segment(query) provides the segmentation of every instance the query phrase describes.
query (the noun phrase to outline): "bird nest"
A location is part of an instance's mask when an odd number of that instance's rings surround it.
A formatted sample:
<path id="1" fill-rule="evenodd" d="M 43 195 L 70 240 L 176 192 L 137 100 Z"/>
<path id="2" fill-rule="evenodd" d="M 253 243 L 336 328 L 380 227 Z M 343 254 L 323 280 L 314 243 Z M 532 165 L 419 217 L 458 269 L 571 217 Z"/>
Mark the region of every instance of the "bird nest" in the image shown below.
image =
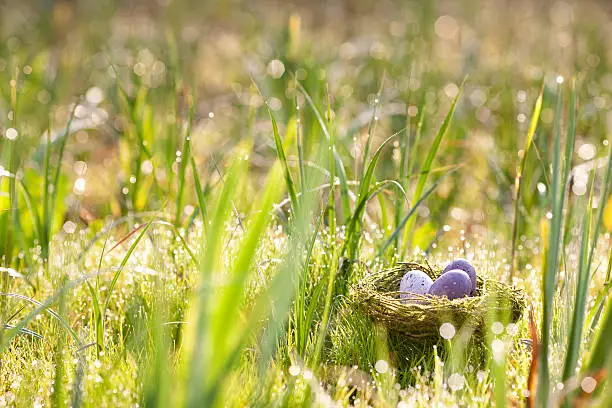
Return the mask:
<path id="1" fill-rule="evenodd" d="M 351 297 L 359 309 L 375 322 L 384 326 L 390 331 L 416 341 L 435 340 L 440 339 L 440 328 L 445 323 L 451 323 L 454 328 L 477 338 L 483 338 L 487 321 L 491 323 L 497 321 L 515 322 L 521 317 L 525 304 L 524 294 L 519 290 L 495 280 L 478 277 L 475 296 L 450 300 L 446 298 L 426 295 L 414 295 L 414 298 L 405 303 L 400 300 L 399 283 L 406 271 L 417 269 L 423 271 L 434 280 L 441 275 L 441 269 L 434 269 L 430 266 L 411 262 L 403 262 L 392 268 L 367 276 L 351 289 Z"/>

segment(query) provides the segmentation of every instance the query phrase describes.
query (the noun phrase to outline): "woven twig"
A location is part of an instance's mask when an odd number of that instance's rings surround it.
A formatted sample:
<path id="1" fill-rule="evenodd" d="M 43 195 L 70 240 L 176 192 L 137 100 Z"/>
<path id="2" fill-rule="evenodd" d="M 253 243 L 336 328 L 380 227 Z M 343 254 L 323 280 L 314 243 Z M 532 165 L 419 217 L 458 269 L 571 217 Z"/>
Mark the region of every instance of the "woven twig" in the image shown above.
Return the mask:
<path id="1" fill-rule="evenodd" d="M 474 335 L 482 337 L 487 319 L 498 319 L 505 315 L 515 323 L 521 316 L 526 303 L 521 291 L 495 280 L 478 278 L 475 296 L 452 300 L 442 297 L 414 295 L 414 299 L 405 304 L 400 300 L 399 283 L 404 274 L 409 270 L 417 269 L 426 273 L 434 280 L 441 274 L 441 270 L 434 270 L 431 266 L 410 262 L 403 262 L 393 268 L 384 270 L 368 276 L 351 289 L 351 298 L 360 310 L 376 322 L 385 326 L 388 330 L 400 333 L 413 340 L 434 340 L 440 337 L 439 328 L 443 323 L 448 322 L 454 325 L 456 329 L 467 328 L 473 330 Z"/>

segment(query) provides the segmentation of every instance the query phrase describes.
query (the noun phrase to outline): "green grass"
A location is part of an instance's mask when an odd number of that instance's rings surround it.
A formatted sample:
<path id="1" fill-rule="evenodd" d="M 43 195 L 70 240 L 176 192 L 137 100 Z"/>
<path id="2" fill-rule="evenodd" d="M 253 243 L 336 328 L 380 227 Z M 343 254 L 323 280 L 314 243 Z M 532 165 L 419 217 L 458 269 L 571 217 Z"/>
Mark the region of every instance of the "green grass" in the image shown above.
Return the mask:
<path id="1" fill-rule="evenodd" d="M 608 139 L 612 93 L 606 26 L 611 22 L 599 3 L 446 1 L 292 5 L 291 12 L 267 2 L 122 2 L 96 1 L 0 5 L 0 387 L 0 406 L 329 406 L 333 401 L 340 406 L 524 406 L 530 398 L 538 406 L 610 405 L 612 394 L 606 373 L 611 367 L 612 302 L 610 298 L 612 150 Z M 425 342 L 411 341 L 371 320 L 351 302 L 351 287 L 370 274 L 406 259 L 440 266 L 457 257 L 471 258 L 480 275 L 509 283 L 524 290 L 539 336 L 531 337 L 527 313 L 514 325 L 504 316 L 488 316 L 484 343 L 472 342 L 459 326 L 451 338 Z M 537 376 L 537 388 L 527 382 L 532 368 Z"/>

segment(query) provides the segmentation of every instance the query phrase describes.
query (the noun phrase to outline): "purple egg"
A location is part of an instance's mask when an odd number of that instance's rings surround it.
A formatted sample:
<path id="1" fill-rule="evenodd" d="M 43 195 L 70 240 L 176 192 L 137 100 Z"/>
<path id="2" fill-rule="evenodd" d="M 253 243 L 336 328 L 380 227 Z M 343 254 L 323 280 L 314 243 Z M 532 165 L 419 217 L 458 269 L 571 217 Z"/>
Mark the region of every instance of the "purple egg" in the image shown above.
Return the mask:
<path id="1" fill-rule="evenodd" d="M 470 295 L 474 295 L 476 290 L 476 285 L 477 281 L 476 276 L 476 272 L 474 266 L 468 261 L 464 259 L 455 259 L 445 267 L 442 273 L 443 274 L 449 271 L 454 270 L 461 270 L 467 273 L 471 281 L 471 286 Z"/>
<path id="2" fill-rule="evenodd" d="M 408 300 L 415 298 L 411 294 L 427 295 L 433 283 L 432 279 L 425 273 L 419 270 L 411 270 L 404 275 L 400 283 L 400 292 L 408 292 L 406 293 L 401 293 L 400 297 L 403 303 L 407 303 Z"/>
<path id="3" fill-rule="evenodd" d="M 441 275 L 432 285 L 429 291 L 429 294 L 437 296 L 445 296 L 451 300 L 469 296 L 471 292 L 471 280 L 467 273 L 463 270 L 455 269 L 456 270 L 451 270 Z"/>

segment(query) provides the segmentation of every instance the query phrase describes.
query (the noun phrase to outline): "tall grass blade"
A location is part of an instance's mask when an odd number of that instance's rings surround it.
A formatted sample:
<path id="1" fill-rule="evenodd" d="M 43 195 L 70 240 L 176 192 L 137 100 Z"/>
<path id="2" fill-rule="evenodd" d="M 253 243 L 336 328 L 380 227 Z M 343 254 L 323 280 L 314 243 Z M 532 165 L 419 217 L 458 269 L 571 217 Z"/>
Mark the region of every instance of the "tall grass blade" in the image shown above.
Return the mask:
<path id="1" fill-rule="evenodd" d="M 436 157 L 441 143 L 447 132 L 453 117 L 456 107 L 458 101 L 463 89 L 464 83 L 462 83 L 441 126 L 436 135 L 421 169 L 421 174 L 418 180 L 411 205 L 414 208 L 417 202 L 421 196 L 429 175 L 429 172 Z M 405 253 L 410 244 L 410 238 L 413 228 L 414 219 L 409 219 L 407 227 L 404 230 L 402 249 L 401 253 Z"/>
<path id="2" fill-rule="evenodd" d="M 358 193 L 356 206 L 352 216 L 349 222 L 349 229 L 346 234 L 345 243 L 342 248 L 340 256 L 343 256 L 348 246 L 349 256 L 352 260 L 357 258 L 357 249 L 359 244 L 360 232 L 358 231 L 358 227 L 361 223 L 363 214 L 365 207 L 365 203 L 369 197 L 369 191 L 374 175 L 374 171 L 384 147 L 392 140 L 394 139 L 396 135 L 392 135 L 381 144 L 369 162 L 360 182 L 360 188 Z"/>
<path id="3" fill-rule="evenodd" d="M 575 374 L 575 368 L 578 360 L 582 342 L 582 336 L 587 300 L 590 270 L 587 269 L 589 240 L 592 208 L 592 194 L 588 204 L 590 208 L 587 209 L 582 226 L 582 233 L 578 266 L 575 298 L 571 324 L 569 334 L 569 340 L 563 374 L 563 380 L 566 381 Z"/>
<path id="4" fill-rule="evenodd" d="M 582 335 L 584 324 L 585 314 L 587 303 L 588 287 L 591 268 L 591 259 L 589 255 L 589 247 L 590 239 L 593 197 L 593 190 L 592 188 L 585 217 L 582 227 L 583 231 L 581 242 L 578 273 L 576 287 L 576 292 L 571 326 L 569 334 L 570 336 L 564 369 L 563 378 L 566 381 L 575 374 L 575 368 L 578 360 L 582 342 Z M 575 133 L 576 113 L 576 98 L 575 81 L 573 81 L 570 99 L 570 110 L 568 136 L 566 148 L 566 158 L 571 155 Z M 571 163 L 566 162 L 566 168 L 564 176 L 568 176 Z M 592 240 L 597 241 L 596 235 Z"/>
<path id="5" fill-rule="evenodd" d="M 589 351 L 587 361 L 582 371 L 587 374 L 593 373 L 605 367 L 607 361 L 609 361 L 612 357 L 612 349 L 609 344 L 610 340 L 612 337 L 612 298 L 609 297 L 603 313 L 601 324 L 593 339 L 593 343 Z"/>
<path id="6" fill-rule="evenodd" d="M 206 232 L 208 218 L 207 214 L 206 203 L 206 195 L 202 187 L 198 171 L 197 166 L 193 157 L 192 156 L 191 160 L 191 165 L 194 181 L 198 203 L 202 215 L 203 227 Z"/>
<path id="7" fill-rule="evenodd" d="M 550 389 L 550 378 L 549 363 L 552 332 L 552 310 L 559 266 L 560 247 L 562 242 L 563 208 L 566 185 L 562 172 L 562 152 L 561 145 L 562 133 L 561 126 L 563 99 L 563 87 L 559 84 L 556 104 L 555 117 L 554 121 L 555 125 L 553 153 L 551 197 L 552 204 L 552 219 L 548 236 L 544 238 L 548 242 L 543 270 L 543 294 L 542 298 L 543 308 L 541 347 L 541 351 L 539 364 L 537 400 L 539 405 L 544 406 L 548 405 Z"/>
<path id="8" fill-rule="evenodd" d="M 49 213 L 44 215 L 46 216 L 45 223 L 45 231 L 46 239 L 50 239 L 51 230 L 53 226 L 57 197 L 59 190 L 59 182 L 62 164 L 65 148 L 70 130 L 71 125 L 75 116 L 76 109 L 80 105 L 76 103 L 70 114 L 65 130 L 64 134 L 60 141 L 57 163 L 52 180 L 53 181 L 51 186 L 52 190 L 49 207 Z"/>
<path id="9" fill-rule="evenodd" d="M 266 103 L 266 108 L 272 124 L 274 137 L 278 158 L 283 168 L 286 186 L 287 188 L 292 205 L 293 214 L 296 214 L 298 207 L 298 203 L 295 186 L 286 157 L 276 121 L 272 112 Z"/>
<path id="10" fill-rule="evenodd" d="M 87 280 L 86 282 L 91 295 L 94 317 L 93 325 L 96 338 L 96 354 L 99 359 L 100 353 L 104 346 L 104 321 L 98 295 L 100 288 L 99 282 L 102 263 L 105 253 L 106 246 L 108 242 L 108 238 L 104 244 L 99 260 L 96 276 L 96 283 L 95 287 Z"/>
<path id="11" fill-rule="evenodd" d="M 200 407 L 205 401 L 210 403 L 211 387 L 214 379 L 210 372 L 210 362 L 214 360 L 212 353 L 209 328 L 213 317 L 211 299 L 215 299 L 213 281 L 221 257 L 226 226 L 233 209 L 232 199 L 240 178 L 245 173 L 246 163 L 243 154 L 239 154 L 237 159 L 227 173 L 223 182 L 223 188 L 218 198 L 208 231 L 201 243 L 201 257 L 199 268 L 202 286 L 194 302 L 197 306 L 194 324 L 192 351 L 190 349 L 186 369 L 187 375 L 186 384 L 185 407 Z"/>
<path id="12" fill-rule="evenodd" d="M 337 166 L 334 158 L 334 154 L 336 145 L 335 136 L 332 125 L 332 120 L 331 103 L 328 84 L 326 84 L 327 119 L 327 124 L 330 135 L 328 142 L 328 158 L 330 185 L 330 189 L 328 199 L 327 215 L 329 232 L 328 237 L 328 244 L 331 248 L 335 248 L 337 229 L 336 200 L 336 194 L 335 183 L 337 171 Z M 331 256 L 332 260 L 330 270 L 334 269 L 336 252 L 332 250 Z M 343 218 L 348 216 L 348 213 L 344 213 L 344 206 L 343 208 Z M 341 191 L 341 196 L 343 196 L 345 192 Z"/>
<path id="13" fill-rule="evenodd" d="M 516 246 L 519 229 L 519 213 L 521 195 L 523 188 L 522 178 L 524 173 L 529 151 L 533 141 L 539 120 L 542 107 L 544 88 L 544 84 L 543 84 L 539 95 L 535 103 L 528 131 L 521 161 L 515 180 L 515 189 L 516 193 L 513 229 L 512 237 L 511 258 L 509 280 L 512 281 L 515 266 Z"/>
<path id="14" fill-rule="evenodd" d="M 300 186 L 300 190 L 303 194 L 307 190 L 306 183 L 306 175 L 304 163 L 305 159 L 303 149 L 303 137 L 301 129 L 301 115 L 299 102 L 298 98 L 298 94 L 296 91 L 294 100 L 295 106 L 296 128 L 296 136 L 298 159 L 298 163 Z M 297 79 L 295 79 L 296 85 L 297 90 Z"/>
<path id="15" fill-rule="evenodd" d="M 82 346 L 82 343 L 77 333 L 63 317 L 49 307 L 64 293 L 64 292 L 80 282 L 74 282 L 70 285 L 66 284 L 52 296 L 49 297 L 42 303 L 36 300 L 21 294 L 15 293 L 0 293 L 0 296 L 4 298 L 14 298 L 22 300 L 36 306 L 36 308 L 9 330 L 2 335 L 2 344 L 0 344 L 0 352 L 4 351 L 9 345 L 12 339 L 23 330 L 30 321 L 40 314 L 45 311 L 58 321 L 63 328 L 69 333 L 78 346 Z"/>
<path id="16" fill-rule="evenodd" d="M 324 285 L 318 285 L 317 290 L 310 296 L 311 302 L 306 307 L 307 285 L 307 277 L 314 248 L 321 227 L 321 223 L 324 215 L 320 214 L 316 223 L 307 250 L 305 259 L 302 267 L 303 271 L 300 277 L 301 281 L 301 287 L 296 296 L 293 313 L 295 337 L 296 339 L 295 343 L 298 354 L 305 358 L 308 337 L 309 337 L 314 320 L 315 309 L 318 307 L 318 303 L 313 299 L 318 299 Z"/>
<path id="17" fill-rule="evenodd" d="M 408 190 L 412 173 L 418 152 L 418 147 L 422 133 L 425 108 L 425 99 L 423 96 L 419 102 L 417 122 L 414 131 L 410 131 L 413 127 L 412 123 L 407 123 L 406 130 L 406 136 L 401 144 L 400 171 L 400 180 L 403 184 L 405 190 Z M 394 220 L 396 229 L 399 224 L 404 206 L 404 202 L 400 200 L 396 200 Z M 399 249 L 399 236 L 397 236 L 394 245 L 396 249 Z M 411 141 L 411 134 L 414 133 Z"/>
<path id="18" fill-rule="evenodd" d="M 382 92 L 384 85 L 384 75 L 381 83 L 374 102 L 373 110 L 369 125 L 368 127 L 366 144 L 364 149 L 363 158 L 363 168 L 365 168 L 367 163 L 370 151 L 372 141 L 377 121 L 378 121 L 378 108 L 381 103 L 380 99 L 381 99 Z M 360 186 L 363 184 L 364 179 L 362 175 Z"/>
<path id="19" fill-rule="evenodd" d="M 142 229 L 140 233 L 129 248 L 122 260 L 119 267 L 115 273 L 110 284 L 107 292 L 107 296 L 102 310 L 102 318 L 105 319 L 107 310 L 111 300 L 112 294 L 119 278 L 124 268 L 132 254 L 136 248 L 138 244 L 144 236 L 152 224 L 150 220 Z"/>
<path id="20" fill-rule="evenodd" d="M 189 94 L 188 98 L 189 102 L 189 115 L 183 145 L 179 170 L 179 187 L 176 200 L 175 224 L 176 228 L 180 226 L 183 203 L 183 199 L 186 182 L 186 171 L 192 158 L 190 158 L 191 152 L 191 137 L 193 122 L 195 107 L 195 103 L 193 95 Z M 195 172 L 193 177 L 196 177 Z"/>
<path id="21" fill-rule="evenodd" d="M 50 240 L 50 232 L 49 228 L 53 227 L 47 222 L 51 219 L 50 214 L 50 188 L 51 166 L 50 162 L 51 152 L 51 121 L 49 118 L 49 121 L 46 133 L 46 141 L 44 151 L 44 166 L 43 171 L 44 179 L 42 184 L 43 192 L 43 212 L 42 216 L 44 221 L 44 230 L 40 238 L 41 242 L 41 249 L 43 260 L 48 254 L 48 243 Z"/>
<path id="22" fill-rule="evenodd" d="M 597 327 L 607 299 L 610 292 L 609 292 L 612 287 L 612 281 L 610 277 L 612 273 L 612 247 L 609 251 L 608 260 L 608 265 L 604 282 L 604 286 L 595 301 L 594 306 L 589 313 L 587 320 L 589 327 L 589 333 L 594 333 Z"/>
<path id="23" fill-rule="evenodd" d="M 313 366 L 317 367 L 319 364 L 324 343 L 327 334 L 330 318 L 334 291 L 337 281 L 336 277 L 337 277 L 344 266 L 345 258 L 338 258 L 335 252 L 332 256 L 332 260 L 327 279 L 327 288 L 321 321 L 316 338 L 313 355 L 310 358 L 312 361 Z"/>
<path id="24" fill-rule="evenodd" d="M 64 378 L 66 369 L 63 355 L 66 341 L 66 335 L 65 331 L 60 331 L 57 340 L 54 350 L 55 373 L 53 387 L 53 406 L 58 407 L 64 407 L 65 403 Z M 66 305 L 66 294 L 62 292 L 59 298 L 59 315 L 65 315 L 67 306 Z M 63 278 L 62 286 L 64 285 L 67 279 Z"/>
<path id="25" fill-rule="evenodd" d="M 396 228 L 384 244 L 380 248 L 377 254 L 376 258 L 382 257 L 385 252 L 390 245 L 396 240 L 416 210 L 423 201 L 433 193 L 443 180 L 446 177 L 451 174 L 459 168 L 454 168 L 446 173 L 441 177 L 426 191 L 416 201 L 408 212 L 400 222 Z"/>
<path id="26" fill-rule="evenodd" d="M 273 205 L 279 196 L 278 185 L 281 181 L 282 173 L 279 165 L 271 170 L 265 190 L 256 208 L 261 215 L 255 218 L 248 228 L 246 237 L 241 241 L 240 250 L 229 276 L 230 282 L 224 291 L 214 296 L 214 302 L 211 302 L 211 325 L 209 329 L 211 343 L 215 352 L 211 356 L 211 360 L 208 368 L 210 377 L 216 382 L 222 382 L 228 375 L 227 365 L 229 356 L 237 356 L 236 351 L 244 349 L 244 337 L 240 334 L 245 328 L 238 318 L 241 308 L 241 301 L 245 296 L 247 288 L 247 279 L 251 270 L 261 237 L 270 222 Z M 212 392 L 206 397 L 213 401 L 218 397 Z"/>
<path id="27" fill-rule="evenodd" d="M 609 339 L 612 338 L 612 303 L 609 298 L 602 317 L 602 323 L 594 338 L 593 346 L 590 350 L 588 362 L 585 367 L 586 373 L 603 368 L 606 360 L 610 354 Z M 594 258 L 595 250 L 601 225 L 603 220 L 606 207 L 604 204 L 611 193 L 612 175 L 612 149 L 610 149 L 606 170 L 603 182 L 603 187 L 600 198 L 599 207 L 590 249 L 588 266 L 589 270 Z"/>
<path id="28" fill-rule="evenodd" d="M 304 96 L 309 105 L 313 111 L 325 137 L 331 146 L 334 159 L 334 164 L 340 184 L 341 198 L 343 213 L 346 218 L 351 213 L 350 206 L 350 199 L 347 174 L 344 165 L 340 156 L 338 153 L 332 138 L 319 110 L 309 94 L 300 82 L 298 80 L 297 84 L 300 91 Z M 331 187 L 335 186 L 335 180 L 331 180 Z"/>

